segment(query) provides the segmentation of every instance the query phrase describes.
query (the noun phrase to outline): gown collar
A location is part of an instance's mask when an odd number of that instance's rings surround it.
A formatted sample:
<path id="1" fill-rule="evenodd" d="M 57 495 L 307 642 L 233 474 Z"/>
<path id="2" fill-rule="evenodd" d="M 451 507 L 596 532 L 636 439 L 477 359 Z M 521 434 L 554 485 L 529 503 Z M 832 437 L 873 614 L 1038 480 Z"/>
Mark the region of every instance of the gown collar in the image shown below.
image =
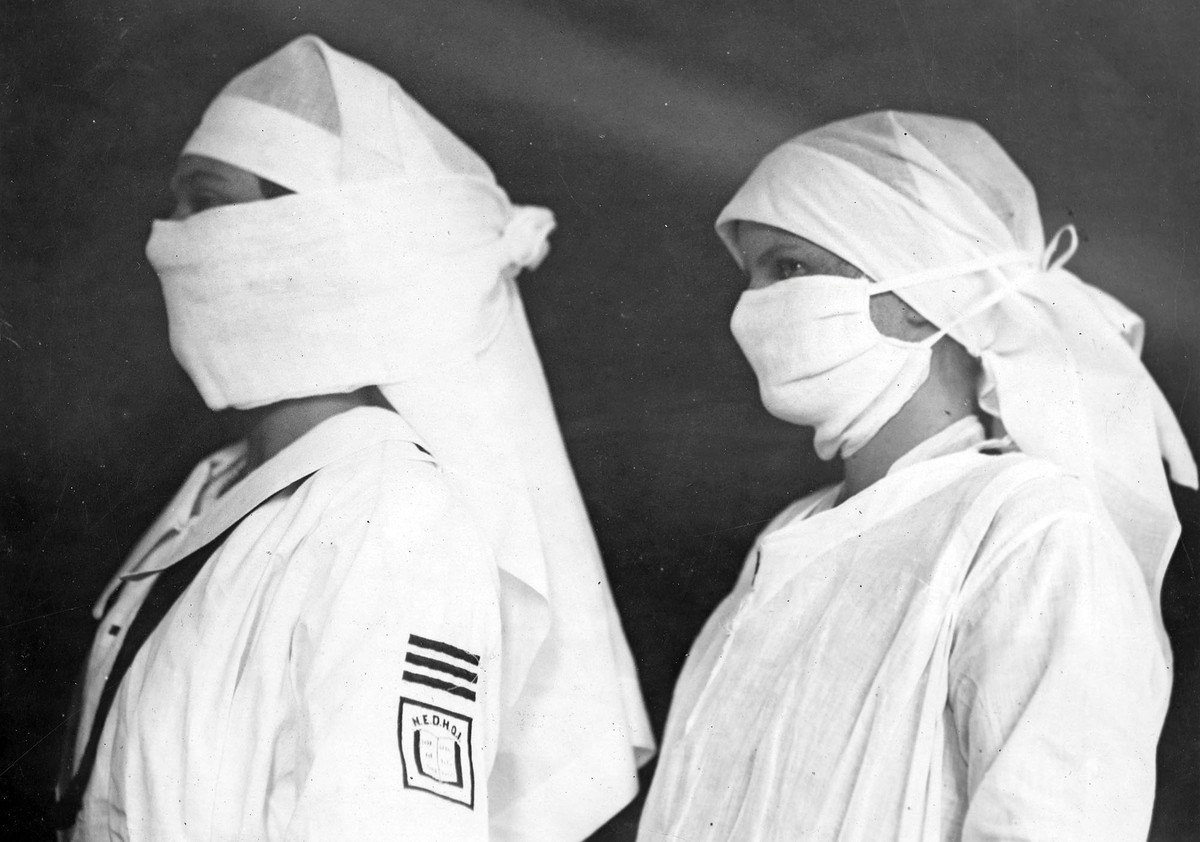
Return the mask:
<path id="1" fill-rule="evenodd" d="M 757 571 L 751 576 L 756 599 L 767 599 L 810 561 L 868 528 L 870 524 L 894 515 L 913 504 L 914 500 L 929 496 L 957 479 L 968 466 L 960 459 L 989 449 L 1010 450 L 1012 442 L 987 438 L 984 425 L 972 414 L 954 423 L 918 444 L 894 463 L 884 477 L 863 491 L 835 506 L 842 485 L 825 488 L 800 501 L 778 518 L 759 538 L 754 550 Z"/>
<path id="2" fill-rule="evenodd" d="M 374 407 L 358 407 L 339 414 L 320 423 L 196 512 L 196 503 L 213 476 L 244 455 L 245 443 L 239 443 L 216 453 L 197 467 L 175 500 L 118 573 L 117 579 L 136 577 L 165 569 L 214 538 L 268 498 L 321 468 L 388 440 L 408 442 L 414 445 L 412 457 L 420 461 L 433 461 L 410 426 L 394 412 Z M 181 536 L 169 552 L 156 552 L 167 532 Z M 106 594 L 116 585 L 115 579 Z"/>
<path id="3" fill-rule="evenodd" d="M 916 445 L 893 463 L 887 472 L 887 476 L 899 472 L 906 468 L 928 460 L 970 449 L 977 449 L 988 440 L 983 424 L 976 415 L 971 414 L 955 422 Z"/>

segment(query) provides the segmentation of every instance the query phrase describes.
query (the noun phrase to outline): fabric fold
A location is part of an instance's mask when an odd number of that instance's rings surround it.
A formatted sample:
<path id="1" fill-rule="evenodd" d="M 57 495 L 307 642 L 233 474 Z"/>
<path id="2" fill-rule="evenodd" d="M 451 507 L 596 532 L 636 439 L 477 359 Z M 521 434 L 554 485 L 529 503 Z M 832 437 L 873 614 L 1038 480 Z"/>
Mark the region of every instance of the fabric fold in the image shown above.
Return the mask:
<path id="1" fill-rule="evenodd" d="M 555 220 L 548 209 L 513 205 L 484 160 L 421 107 L 388 76 L 306 35 L 237 77 L 227 90 L 242 103 L 234 109 L 221 94 L 184 150 L 238 165 L 271 159 L 271 178 L 297 195 L 205 211 L 180 222 L 157 222 L 147 251 L 164 284 L 174 350 L 211 408 L 248 408 L 293 398 L 376 386 L 426 445 L 488 540 L 500 573 L 503 625 L 503 721 L 490 811 L 507 828 L 547 827 L 547 839 L 584 838 L 637 793 L 636 767 L 654 750 L 651 732 L 594 536 L 561 438 L 547 387 L 514 278 L 544 259 Z M 320 142 L 305 157 L 287 154 L 307 133 L 281 130 L 280 109 L 337 139 L 336 157 Z M 276 129 L 254 138 L 255 108 Z M 558 809 L 565 792 L 578 795 L 570 812 Z M 288 90 L 289 73 L 304 82 L 300 93 Z M 276 145 L 246 151 L 259 138 Z"/>
<path id="2" fill-rule="evenodd" d="M 1104 500 L 1105 508 L 1138 561 L 1155 605 L 1179 529 L 1162 464 L 1177 483 L 1196 488 L 1198 470 L 1178 422 L 1140 357 L 1143 321 L 1110 295 L 1087 284 L 1066 269 L 1047 246 L 1033 186 L 992 137 L 972 123 L 939 116 L 883 111 L 836 122 L 798 136 L 767 155 L 719 216 L 715 227 L 737 260 L 735 225 L 743 220 L 774 226 L 801 236 L 847 260 L 882 285 L 927 272 L 937 277 L 927 282 L 901 285 L 894 293 L 982 362 L 979 403 L 1026 454 L 1049 460 L 1082 478 Z M 945 272 L 951 267 L 998 263 L 976 271 Z M 997 258 L 1024 253 L 1025 260 Z"/>

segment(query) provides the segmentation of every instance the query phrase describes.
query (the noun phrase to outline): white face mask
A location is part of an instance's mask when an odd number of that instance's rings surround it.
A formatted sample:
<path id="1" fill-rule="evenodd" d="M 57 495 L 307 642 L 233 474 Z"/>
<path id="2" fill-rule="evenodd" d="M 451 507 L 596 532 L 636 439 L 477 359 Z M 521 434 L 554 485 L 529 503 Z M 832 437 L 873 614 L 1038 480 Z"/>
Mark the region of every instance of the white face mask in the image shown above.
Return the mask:
<path id="1" fill-rule="evenodd" d="M 870 296 L 1009 264 L 1034 262 L 1029 254 L 1007 252 L 913 274 L 887 283 L 873 283 L 864 278 L 812 275 L 793 278 L 743 293 L 732 315 L 731 329 L 758 378 L 763 405 L 778 418 L 815 429 L 814 447 L 820 459 L 851 456 L 870 440 L 909 401 L 929 376 L 933 346 L 957 324 L 984 311 L 1042 272 L 1064 265 L 1078 245 L 1074 228 L 1066 225 L 1049 243 L 1039 271 L 1033 269 L 975 304 L 952 322 L 918 343 L 885 336 L 875 327 L 870 314 Z M 1064 232 L 1072 239 L 1066 253 L 1050 262 Z"/>
<path id="2" fill-rule="evenodd" d="M 545 209 L 509 208 L 478 186 L 432 182 L 425 195 L 418 184 L 399 190 L 395 181 L 383 181 L 214 208 L 180 221 L 155 222 L 146 253 L 162 284 L 173 351 L 211 408 L 251 408 L 289 399 L 348 391 L 368 385 L 396 383 L 436 369 L 458 354 L 477 353 L 494 339 L 514 305 L 515 288 L 501 277 L 510 265 L 533 265 L 554 219 Z"/>
<path id="3" fill-rule="evenodd" d="M 783 280 L 764 288 L 744 291 L 732 315 L 731 330 L 758 377 L 763 405 L 775 416 L 792 423 L 816 428 L 814 445 L 819 458 L 848 457 L 862 447 L 914 394 L 929 376 L 932 345 L 944 334 L 940 332 L 916 344 L 882 335 L 870 318 L 870 298 L 876 285 L 865 280 L 834 276 L 807 276 Z"/>

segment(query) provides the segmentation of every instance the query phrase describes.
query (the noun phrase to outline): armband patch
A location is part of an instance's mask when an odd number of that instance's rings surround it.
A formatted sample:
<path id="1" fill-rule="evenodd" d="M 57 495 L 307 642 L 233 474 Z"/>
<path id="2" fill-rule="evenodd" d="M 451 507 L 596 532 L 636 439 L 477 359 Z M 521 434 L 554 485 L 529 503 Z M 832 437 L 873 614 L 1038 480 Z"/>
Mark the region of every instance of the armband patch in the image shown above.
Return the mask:
<path id="1" fill-rule="evenodd" d="M 474 773 L 472 757 L 472 721 L 470 717 L 401 696 L 399 707 L 398 735 L 405 788 L 422 790 L 474 809 Z"/>
<path id="2" fill-rule="evenodd" d="M 476 698 L 476 686 L 478 682 L 480 660 L 479 656 L 447 643 L 413 634 L 409 636 L 408 647 L 405 658 L 404 681 L 430 688 L 474 702 Z"/>

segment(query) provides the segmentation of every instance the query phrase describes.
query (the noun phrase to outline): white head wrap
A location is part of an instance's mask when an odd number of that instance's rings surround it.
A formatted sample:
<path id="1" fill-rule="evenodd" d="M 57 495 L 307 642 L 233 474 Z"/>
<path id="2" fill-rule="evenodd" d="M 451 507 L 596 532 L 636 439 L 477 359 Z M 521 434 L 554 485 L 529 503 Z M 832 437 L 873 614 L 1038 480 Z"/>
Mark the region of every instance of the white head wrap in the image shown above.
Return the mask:
<path id="1" fill-rule="evenodd" d="M 654 749 L 632 661 L 616 614 L 591 528 L 565 452 L 514 278 L 543 259 L 554 217 L 544 208 L 512 206 L 484 161 L 381 72 L 305 35 L 239 76 L 214 100 L 184 151 L 233 164 L 296 191 L 294 196 L 217 208 L 178 222 L 157 222 L 147 249 L 163 283 L 174 349 L 211 408 L 246 407 L 376 385 L 427 445 L 488 536 L 502 573 L 504 723 L 489 792 L 492 828 L 525 838 L 583 839 L 636 794 L 636 768 Z"/>
<path id="2" fill-rule="evenodd" d="M 1177 421 L 1140 359 L 1143 321 L 1111 296 L 1083 282 L 1053 259 L 1059 236 L 1047 247 L 1033 187 L 993 138 L 975 124 L 943 117 L 884 111 L 840 121 L 800 135 L 768 154 L 719 216 L 715 228 L 738 260 L 734 226 L 739 219 L 775 226 L 803 237 L 853 263 L 877 283 L 897 284 L 896 294 L 981 360 L 980 406 L 997 419 L 1023 452 L 1061 464 L 1096 489 L 1143 571 L 1157 606 L 1162 576 L 1180 531 L 1161 463 L 1165 459 L 1176 482 L 1196 488 L 1197 469 Z"/>

